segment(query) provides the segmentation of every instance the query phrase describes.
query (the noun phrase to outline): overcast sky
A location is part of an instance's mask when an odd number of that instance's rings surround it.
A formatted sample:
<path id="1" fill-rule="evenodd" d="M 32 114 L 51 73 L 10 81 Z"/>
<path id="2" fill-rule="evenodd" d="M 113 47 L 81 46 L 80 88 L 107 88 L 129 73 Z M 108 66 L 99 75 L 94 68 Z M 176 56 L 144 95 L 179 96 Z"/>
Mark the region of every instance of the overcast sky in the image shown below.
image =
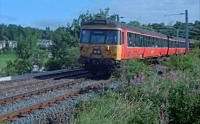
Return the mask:
<path id="1" fill-rule="evenodd" d="M 185 9 L 189 9 L 189 22 L 193 22 L 196 20 L 200 20 L 200 0 L 0 0 L 0 23 L 9 24 L 16 24 L 25 26 L 29 26 L 43 28 L 49 25 L 51 28 L 55 28 L 59 26 L 64 26 L 73 19 L 78 17 L 81 13 L 85 13 L 87 10 L 92 13 L 95 13 L 99 11 L 99 9 L 103 9 L 109 7 L 111 14 L 114 13 L 121 14 L 119 15 L 125 17 L 124 21 L 136 20 L 143 23 L 159 23 L 163 22 L 167 24 L 173 24 L 177 21 L 184 21 L 184 16 L 164 16 L 164 15 L 181 13 L 185 11 Z"/>

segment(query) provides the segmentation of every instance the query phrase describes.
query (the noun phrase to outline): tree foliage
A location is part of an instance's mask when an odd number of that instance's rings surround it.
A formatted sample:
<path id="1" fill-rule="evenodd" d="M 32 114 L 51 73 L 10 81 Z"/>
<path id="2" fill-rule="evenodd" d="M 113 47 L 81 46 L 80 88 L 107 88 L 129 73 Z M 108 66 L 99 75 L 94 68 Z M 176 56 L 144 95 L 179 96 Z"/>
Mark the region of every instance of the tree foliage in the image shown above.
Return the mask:
<path id="1" fill-rule="evenodd" d="M 77 65 L 77 59 L 79 56 L 79 50 L 76 48 L 74 47 L 77 47 L 79 43 L 79 37 L 81 26 L 81 24 L 85 22 L 94 20 L 96 18 L 111 19 L 117 19 L 118 16 L 116 14 L 110 15 L 109 14 L 109 9 L 104 9 L 106 10 L 100 10 L 99 13 L 95 14 L 91 14 L 88 12 L 85 13 L 80 15 L 78 18 L 79 19 L 74 19 L 71 25 L 69 24 L 65 27 L 60 27 L 54 31 L 54 35 L 53 38 L 54 44 L 51 50 L 51 55 L 52 55 L 48 62 L 47 61 L 46 68 L 47 70 L 51 70 L 60 69 L 68 67 Z"/>
<path id="2" fill-rule="evenodd" d="M 59 27 L 55 30 L 51 30 L 50 27 L 46 27 L 46 29 L 40 29 L 28 27 L 24 27 L 17 25 L 10 24 L 8 25 L 0 24 L 0 41 L 5 40 L 16 40 L 18 43 L 18 48 L 16 49 L 17 59 L 15 62 L 10 62 L 7 67 L 11 67 L 16 66 L 16 73 L 21 74 L 27 72 L 31 72 L 34 67 L 31 66 L 36 65 L 40 68 L 46 67 L 47 70 L 57 69 L 64 68 L 70 66 L 74 66 L 74 64 L 79 54 L 78 48 L 80 36 L 79 36 L 81 28 L 81 24 L 85 22 L 90 21 L 101 18 L 102 19 L 108 19 L 112 20 L 119 21 L 119 14 L 110 14 L 110 8 L 103 9 L 105 10 L 100 9 L 98 13 L 93 14 L 88 11 L 85 13 L 80 14 L 78 18 L 73 20 L 71 24 L 68 23 L 66 26 Z M 176 22 L 176 24 L 169 26 L 162 23 L 142 24 L 137 21 L 131 21 L 127 24 L 134 26 L 139 27 L 158 32 L 168 35 L 172 36 L 176 36 L 177 33 L 176 30 L 179 29 L 179 36 L 184 38 L 184 23 L 180 22 Z M 190 39 L 200 40 L 200 21 L 198 21 L 189 24 L 190 32 Z M 52 48 L 48 49 L 43 47 L 36 46 L 38 39 L 43 39 L 52 40 L 53 44 Z M 2 53 L 12 51 L 8 46 L 0 51 Z"/>

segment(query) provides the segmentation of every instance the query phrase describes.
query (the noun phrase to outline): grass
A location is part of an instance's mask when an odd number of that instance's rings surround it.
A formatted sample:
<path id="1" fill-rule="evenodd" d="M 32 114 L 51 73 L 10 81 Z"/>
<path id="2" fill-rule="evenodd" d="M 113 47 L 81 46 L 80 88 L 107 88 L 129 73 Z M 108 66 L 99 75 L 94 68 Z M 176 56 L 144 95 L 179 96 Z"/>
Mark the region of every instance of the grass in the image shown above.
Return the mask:
<path id="1" fill-rule="evenodd" d="M 199 59 L 200 50 L 195 52 L 184 56 L 173 56 L 164 64 L 169 67 L 167 71 L 164 75 L 158 75 L 155 69 L 151 67 L 148 67 L 142 63 L 135 61 L 136 60 L 127 62 L 127 68 L 125 77 L 122 81 L 122 86 L 116 91 L 106 91 L 100 95 L 101 97 L 93 99 L 89 101 L 85 101 L 81 102 L 77 109 L 77 112 L 74 117 L 71 121 L 71 123 L 84 124 L 138 124 L 154 124 L 177 123 L 186 124 L 191 123 L 200 124 L 200 82 L 200 57 Z"/>
<path id="2" fill-rule="evenodd" d="M 4 66 L 5 68 L 8 61 L 12 61 L 16 58 L 15 54 L 0 54 L 0 70 L 4 68 Z"/>
<path id="3" fill-rule="evenodd" d="M 133 99 L 132 100 L 132 101 L 127 100 L 126 98 L 121 96 L 118 93 L 110 91 L 106 91 L 105 93 L 104 91 L 104 97 L 96 99 L 94 99 L 88 102 L 83 102 L 80 106 L 83 110 L 78 110 L 79 116 L 75 120 L 73 123 L 82 124 L 121 124 L 136 123 L 145 124 L 146 122 L 153 123 L 159 123 L 156 119 L 157 115 L 153 112 L 157 110 L 152 108 L 154 108 L 152 103 L 150 102 L 142 102 L 141 100 Z"/>

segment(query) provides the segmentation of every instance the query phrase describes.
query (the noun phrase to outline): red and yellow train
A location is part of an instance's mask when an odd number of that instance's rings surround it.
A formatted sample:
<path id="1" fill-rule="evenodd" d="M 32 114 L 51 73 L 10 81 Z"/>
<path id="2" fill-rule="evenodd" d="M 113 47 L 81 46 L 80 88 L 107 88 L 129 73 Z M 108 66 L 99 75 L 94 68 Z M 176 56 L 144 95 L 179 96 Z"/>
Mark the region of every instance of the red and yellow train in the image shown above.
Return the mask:
<path id="1" fill-rule="evenodd" d="M 185 45 L 185 40 L 180 38 L 171 38 L 163 34 L 143 29 L 127 25 L 123 23 L 106 20 L 96 20 L 82 24 L 81 32 L 80 45 L 80 55 L 79 62 L 85 65 L 86 68 L 90 70 L 103 69 L 101 68 L 108 69 L 112 68 L 121 61 L 134 58 L 143 59 L 155 57 L 168 56 L 166 55 L 184 54 L 186 51 Z"/>

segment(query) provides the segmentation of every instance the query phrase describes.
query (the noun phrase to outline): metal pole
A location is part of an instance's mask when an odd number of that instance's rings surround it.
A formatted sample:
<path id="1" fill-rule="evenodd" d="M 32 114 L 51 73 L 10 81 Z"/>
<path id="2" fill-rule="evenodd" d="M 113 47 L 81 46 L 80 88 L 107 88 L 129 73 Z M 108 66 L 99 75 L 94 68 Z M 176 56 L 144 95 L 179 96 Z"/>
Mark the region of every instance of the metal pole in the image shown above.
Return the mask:
<path id="1" fill-rule="evenodd" d="M 199 1 L 199 22 L 200 20 L 200 0 Z"/>
<path id="2" fill-rule="evenodd" d="M 189 53 L 189 35 L 188 22 L 188 10 L 185 10 L 185 35 L 186 49 L 186 53 Z"/>

